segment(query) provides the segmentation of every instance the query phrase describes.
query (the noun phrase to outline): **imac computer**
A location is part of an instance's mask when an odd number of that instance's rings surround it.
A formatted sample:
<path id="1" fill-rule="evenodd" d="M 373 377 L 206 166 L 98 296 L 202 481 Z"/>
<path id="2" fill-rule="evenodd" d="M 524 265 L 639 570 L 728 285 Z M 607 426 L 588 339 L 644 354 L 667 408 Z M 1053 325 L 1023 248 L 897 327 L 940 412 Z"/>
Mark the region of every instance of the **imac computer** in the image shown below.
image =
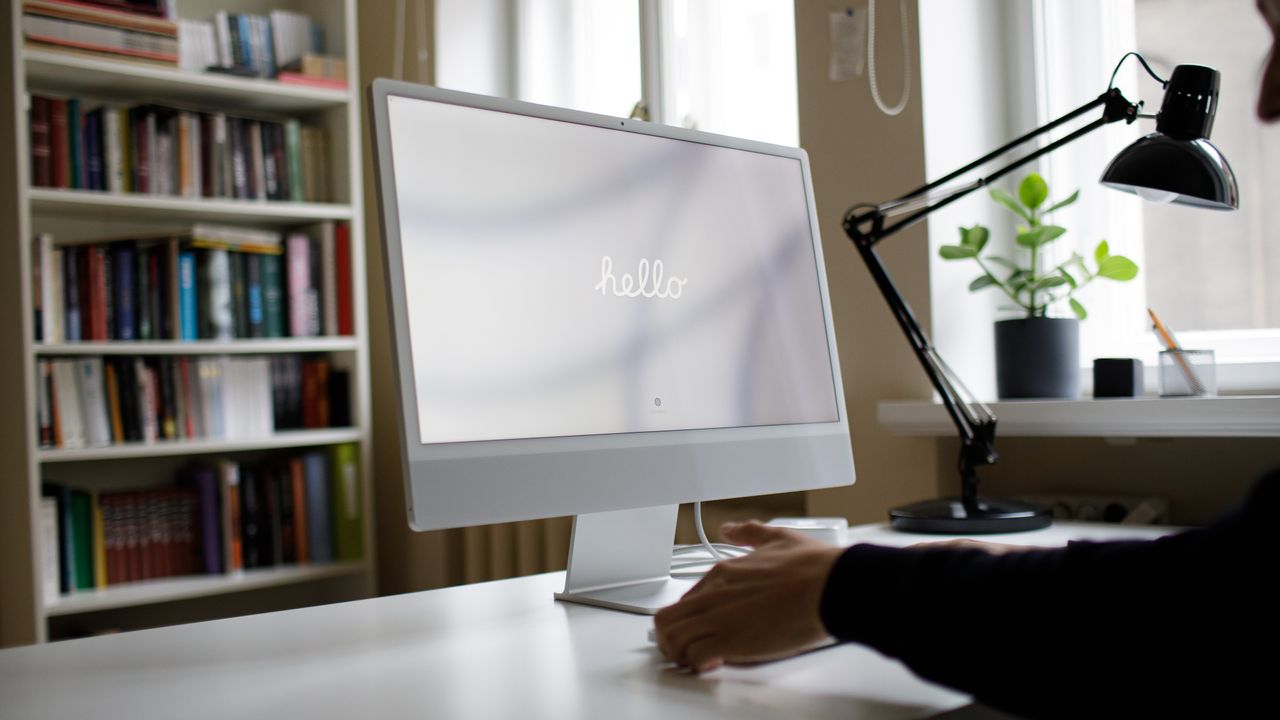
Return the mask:
<path id="1" fill-rule="evenodd" d="M 854 468 L 807 155 L 801 150 L 636 121 L 379 79 L 370 86 L 384 254 L 393 334 L 409 524 L 422 530 L 574 515 L 564 600 L 648 613 L 677 600 L 689 583 L 669 577 L 677 504 L 851 484 Z"/>

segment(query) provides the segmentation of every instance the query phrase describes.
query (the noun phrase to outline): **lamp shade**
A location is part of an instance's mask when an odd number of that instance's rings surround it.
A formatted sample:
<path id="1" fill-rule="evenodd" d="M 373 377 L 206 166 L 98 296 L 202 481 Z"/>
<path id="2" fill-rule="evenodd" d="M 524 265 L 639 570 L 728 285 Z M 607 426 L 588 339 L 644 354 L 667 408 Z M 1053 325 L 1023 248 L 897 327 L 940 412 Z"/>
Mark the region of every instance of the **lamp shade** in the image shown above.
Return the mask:
<path id="1" fill-rule="evenodd" d="M 1182 204 L 1211 209 L 1232 210 L 1238 208 L 1238 189 L 1236 179 L 1227 160 L 1208 139 L 1213 123 L 1218 97 L 1218 71 L 1203 66 L 1181 65 L 1176 68 L 1168 84 L 1157 122 L 1156 131 L 1134 142 L 1115 157 L 1104 171 L 1100 182 L 1107 187 L 1134 193 L 1150 201 Z"/>

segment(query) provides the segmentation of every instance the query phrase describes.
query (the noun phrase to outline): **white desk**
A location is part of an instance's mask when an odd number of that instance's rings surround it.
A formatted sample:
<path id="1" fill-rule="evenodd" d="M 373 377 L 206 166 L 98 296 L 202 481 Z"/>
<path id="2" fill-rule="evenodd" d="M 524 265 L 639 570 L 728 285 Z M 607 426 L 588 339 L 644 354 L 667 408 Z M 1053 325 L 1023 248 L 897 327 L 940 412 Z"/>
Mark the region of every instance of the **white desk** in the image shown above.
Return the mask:
<path id="1" fill-rule="evenodd" d="M 776 663 L 747 668 L 727 668 L 699 678 L 670 668 L 647 639 L 651 618 L 552 601 L 552 592 L 562 588 L 562 572 L 525 578 L 218 621 L 0 651 L 0 719 L 45 718 L 250 718 L 279 719 L 454 717 L 509 718 L 620 718 L 791 717 L 894 718 L 927 716 L 964 706 L 968 697 L 916 679 L 902 666 L 862 647 L 846 645 Z M 1040 533 L 1042 542 L 1094 534 L 1110 537 L 1138 535 L 1113 527 L 1064 524 Z M 920 538 L 855 527 L 857 541 Z M 1020 534 L 1006 539 L 1034 543 L 1036 534 Z"/>

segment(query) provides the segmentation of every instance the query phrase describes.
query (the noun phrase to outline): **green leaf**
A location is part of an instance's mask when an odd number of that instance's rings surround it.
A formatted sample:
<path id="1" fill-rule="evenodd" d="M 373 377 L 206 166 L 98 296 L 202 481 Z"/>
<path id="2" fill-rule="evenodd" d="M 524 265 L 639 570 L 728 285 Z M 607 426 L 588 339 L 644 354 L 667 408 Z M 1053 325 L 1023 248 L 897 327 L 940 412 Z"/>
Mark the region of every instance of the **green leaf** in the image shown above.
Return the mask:
<path id="1" fill-rule="evenodd" d="M 1076 190 L 1067 198 L 1054 204 L 1046 210 L 1044 214 L 1048 214 L 1060 209 L 1068 206 L 1076 202 L 1079 197 L 1079 190 Z"/>
<path id="2" fill-rule="evenodd" d="M 1095 250 L 1095 261 L 1100 266 L 1106 258 L 1110 255 L 1108 242 L 1105 239 L 1100 242 Z"/>
<path id="3" fill-rule="evenodd" d="M 1088 313 L 1082 304 L 1074 298 L 1070 298 L 1069 303 L 1072 310 L 1078 319 L 1083 320 L 1087 319 Z"/>
<path id="4" fill-rule="evenodd" d="M 1055 275 L 1042 278 L 1035 282 L 1031 287 L 1037 291 L 1044 290 L 1068 284 L 1066 279 L 1059 275 Z"/>
<path id="5" fill-rule="evenodd" d="M 1033 249 L 1038 248 L 1052 241 L 1065 234 L 1066 229 L 1059 226 L 1046 225 L 1024 232 L 1018 234 L 1016 238 L 1016 243 L 1021 246 Z"/>
<path id="6" fill-rule="evenodd" d="M 1138 274 L 1138 267 L 1133 261 L 1123 256 L 1114 255 L 1104 258 L 1100 264 L 1097 275 L 1118 281 L 1130 281 Z"/>
<path id="7" fill-rule="evenodd" d="M 1016 272 L 1022 269 L 1017 264 L 1010 260 L 999 256 L 991 256 L 986 259 L 988 261 L 1001 266 L 1011 271 Z"/>
<path id="8" fill-rule="evenodd" d="M 994 201 L 1008 209 L 1029 223 L 1035 222 L 1030 213 L 1023 207 L 1018 202 L 1015 198 L 1007 192 L 999 188 L 994 188 L 990 190 L 990 196 Z"/>
<path id="9" fill-rule="evenodd" d="M 1024 206 L 1033 210 L 1041 206 L 1048 196 L 1048 186 L 1044 179 L 1037 173 L 1031 173 L 1025 177 L 1019 186 L 1018 191 L 1019 198 Z"/>
<path id="10" fill-rule="evenodd" d="M 1058 270 L 1073 290 L 1079 288 L 1079 285 L 1074 277 L 1068 272 L 1064 269 L 1060 268 Z"/>
<path id="11" fill-rule="evenodd" d="M 989 275 L 984 274 L 974 279 L 969 285 L 969 291 L 976 291 L 987 287 L 996 285 L 997 281 Z"/>
<path id="12" fill-rule="evenodd" d="M 973 248 L 965 246 L 946 245 L 941 247 L 939 250 L 940 257 L 947 260 L 964 259 L 976 257 L 977 253 Z"/>
<path id="13" fill-rule="evenodd" d="M 969 229 L 965 237 L 963 244 L 974 249 L 975 253 L 980 253 L 987 243 L 990 235 L 988 228 L 976 224 L 973 228 Z"/>

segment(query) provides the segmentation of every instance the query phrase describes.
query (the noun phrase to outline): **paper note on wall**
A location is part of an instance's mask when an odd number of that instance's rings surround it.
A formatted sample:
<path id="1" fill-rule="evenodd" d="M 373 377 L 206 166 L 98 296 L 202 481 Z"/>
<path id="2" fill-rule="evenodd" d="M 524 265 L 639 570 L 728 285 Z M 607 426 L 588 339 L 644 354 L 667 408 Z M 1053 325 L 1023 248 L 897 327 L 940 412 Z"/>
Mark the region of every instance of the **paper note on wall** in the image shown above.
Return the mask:
<path id="1" fill-rule="evenodd" d="M 847 10 L 831 12 L 829 16 L 830 34 L 830 54 L 829 79 L 836 82 L 847 80 L 863 74 L 866 59 L 865 46 L 867 35 L 866 12 L 855 12 L 852 8 Z"/>

